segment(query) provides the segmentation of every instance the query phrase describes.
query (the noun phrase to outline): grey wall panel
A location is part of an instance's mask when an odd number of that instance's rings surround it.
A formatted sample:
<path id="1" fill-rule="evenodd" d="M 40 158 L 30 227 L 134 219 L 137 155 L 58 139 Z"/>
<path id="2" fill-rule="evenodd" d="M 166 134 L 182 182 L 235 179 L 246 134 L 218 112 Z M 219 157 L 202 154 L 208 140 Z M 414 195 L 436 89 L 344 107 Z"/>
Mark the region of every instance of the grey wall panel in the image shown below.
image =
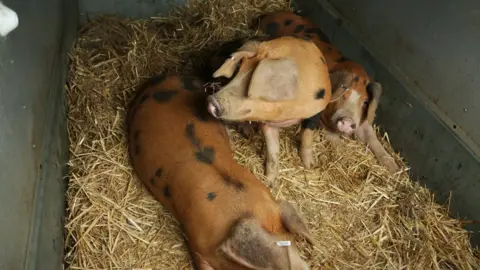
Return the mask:
<path id="1" fill-rule="evenodd" d="M 384 42 L 381 35 L 374 35 L 379 31 L 387 32 L 392 30 L 390 24 L 379 20 L 374 28 L 368 29 L 367 33 L 361 32 L 363 26 L 376 14 L 382 13 L 381 17 L 392 18 L 389 7 L 383 8 L 376 7 L 361 16 L 357 14 L 356 19 L 361 20 L 350 24 L 347 15 L 354 12 L 353 7 L 357 5 L 358 1 L 296 0 L 298 7 L 327 33 L 335 46 L 341 50 L 344 55 L 361 63 L 374 78 L 382 83 L 384 87 L 384 91 L 377 114 L 377 121 L 388 134 L 394 148 L 404 156 L 411 167 L 412 178 L 418 180 L 436 194 L 436 198 L 439 203 L 445 203 L 451 191 L 452 196 L 450 212 L 457 217 L 468 219 L 480 220 L 480 163 L 468 138 L 460 136 L 458 130 L 453 132 L 453 126 L 445 115 L 445 109 L 438 107 L 428 96 L 421 93 L 419 88 L 395 68 L 395 62 L 381 53 L 384 50 L 391 50 L 391 44 L 383 44 L 370 47 L 369 39 L 363 36 L 375 37 L 375 41 L 379 43 Z M 467 226 L 466 228 L 475 232 L 472 238 L 472 243 L 476 245 L 480 244 L 480 224 Z M 418 58 L 404 55 L 402 62 L 406 65 L 414 65 Z M 362 1 L 363 9 L 372 4 L 375 0 Z M 341 1 L 343 9 L 339 13 L 334 4 Z M 446 74 L 432 72 L 431 76 L 441 77 Z M 449 46 L 442 47 L 447 55 Z M 471 90 L 470 96 L 480 94 Z M 416 6 L 411 2 L 411 9 Z M 424 15 L 424 21 L 429 17 Z M 410 35 L 407 30 L 404 35 Z M 472 108 L 468 113 L 474 113 Z M 402 18 L 407 21 L 408 16 Z M 351 4 L 350 9 L 345 7 Z M 475 117 L 470 114 L 471 120 Z M 425 78 L 423 83 L 428 83 Z M 378 20 L 378 16 L 372 20 Z"/>
<path id="2" fill-rule="evenodd" d="M 19 17 L 19 27 L 6 38 L 0 39 L 0 203 L 0 240 L 0 269 L 61 269 L 63 257 L 63 225 L 61 219 L 65 209 L 64 199 L 65 183 L 62 178 L 65 174 L 68 150 L 65 115 L 63 104 L 66 69 L 66 48 L 71 38 L 65 32 L 75 33 L 78 14 L 75 0 L 47 0 L 40 2 L 32 0 L 5 0 L 4 3 L 16 11 Z"/>

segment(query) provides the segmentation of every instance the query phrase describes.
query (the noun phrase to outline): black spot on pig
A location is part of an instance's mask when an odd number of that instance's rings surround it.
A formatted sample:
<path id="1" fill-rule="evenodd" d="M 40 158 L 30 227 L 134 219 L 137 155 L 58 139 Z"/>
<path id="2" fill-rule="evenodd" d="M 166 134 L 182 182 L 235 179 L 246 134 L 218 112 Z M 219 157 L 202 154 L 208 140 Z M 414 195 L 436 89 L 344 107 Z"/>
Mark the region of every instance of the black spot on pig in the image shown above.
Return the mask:
<path id="1" fill-rule="evenodd" d="M 265 28 L 265 33 L 270 36 L 276 36 L 278 31 L 279 27 L 278 23 L 274 22 L 270 22 L 272 23 L 268 23 Z"/>
<path id="2" fill-rule="evenodd" d="M 234 181 L 234 186 L 237 191 L 244 191 L 245 187 L 243 183 L 238 181 L 236 181 L 235 183 Z"/>
<path id="3" fill-rule="evenodd" d="M 224 182 L 225 186 L 230 187 L 236 188 L 234 189 L 239 192 L 241 191 L 244 191 L 245 187 L 243 183 L 230 177 L 230 176 L 227 175 L 223 177 Z"/>
<path id="4" fill-rule="evenodd" d="M 212 192 L 209 192 L 207 195 L 207 200 L 209 201 L 213 201 L 216 197 L 217 196 L 216 193 Z"/>
<path id="5" fill-rule="evenodd" d="M 288 26 L 292 24 L 292 20 L 290 19 L 286 20 L 285 19 L 284 26 Z"/>
<path id="6" fill-rule="evenodd" d="M 321 120 L 321 111 L 313 116 L 304 120 L 303 120 L 301 124 L 302 128 L 307 129 L 313 130 L 319 128 Z"/>
<path id="7" fill-rule="evenodd" d="M 134 141 L 138 141 L 139 135 L 140 135 L 140 131 L 137 130 L 134 134 Z"/>
<path id="8" fill-rule="evenodd" d="M 325 89 L 321 88 L 323 89 L 320 89 L 316 92 L 315 97 L 315 99 L 323 99 L 325 94 Z"/>
<path id="9" fill-rule="evenodd" d="M 215 150 L 211 147 L 203 147 L 205 148 L 201 148 L 199 152 L 198 150 L 195 154 L 196 159 L 201 162 L 204 163 L 208 164 L 212 164 L 215 158 Z"/>
<path id="10" fill-rule="evenodd" d="M 165 197 L 169 198 L 171 195 L 171 193 L 169 185 L 166 185 L 163 190 L 163 193 Z"/>
<path id="11" fill-rule="evenodd" d="M 157 168 L 156 172 L 155 173 L 156 178 L 157 177 L 161 177 L 163 173 L 163 169 L 161 168 Z"/>
<path id="12" fill-rule="evenodd" d="M 309 34 L 307 34 L 303 35 L 307 38 L 309 39 L 307 40 L 309 40 L 313 39 L 313 35 Z"/>
<path id="13" fill-rule="evenodd" d="M 188 123 L 186 126 L 185 131 L 185 135 L 192 145 L 196 147 L 196 148 L 200 148 L 200 143 L 195 133 L 195 127 L 193 123 Z"/>
<path id="14" fill-rule="evenodd" d="M 166 77 L 166 74 L 161 74 L 153 76 L 152 77 L 148 79 L 145 83 L 143 83 L 139 90 L 139 91 L 143 91 L 143 90 L 155 85 L 164 81 Z"/>
<path id="15" fill-rule="evenodd" d="M 306 33 L 315 34 L 319 37 L 320 40 L 326 43 L 331 43 L 329 38 L 326 35 L 320 28 L 314 27 L 315 28 L 310 28 L 305 30 Z"/>
<path id="16" fill-rule="evenodd" d="M 137 143 L 135 146 L 135 154 L 137 157 L 140 153 L 140 149 L 141 151 L 140 147 L 139 143 L 138 145 Z"/>
<path id="17" fill-rule="evenodd" d="M 203 83 L 198 79 L 194 77 L 183 77 L 183 87 L 185 90 L 194 91 L 199 91 L 202 89 Z"/>
<path id="18" fill-rule="evenodd" d="M 293 31 L 293 33 L 298 33 L 302 32 L 305 28 L 305 25 L 297 25 Z"/>
<path id="19" fill-rule="evenodd" d="M 139 105 L 144 103 L 149 97 L 149 95 L 147 94 L 145 94 L 140 98 Z"/>
<path id="20" fill-rule="evenodd" d="M 215 151 L 216 150 L 211 147 L 202 147 L 201 148 L 199 139 L 196 136 L 195 131 L 195 127 L 193 123 L 187 123 L 185 131 L 185 135 L 187 138 L 197 150 L 195 153 L 195 158 L 199 161 L 203 163 L 210 164 L 212 164 L 215 158 Z"/>
<path id="21" fill-rule="evenodd" d="M 161 103 L 167 102 L 167 101 L 171 100 L 171 98 L 177 94 L 177 91 L 169 90 L 167 91 L 160 91 L 154 92 L 152 96 L 156 102 Z"/>

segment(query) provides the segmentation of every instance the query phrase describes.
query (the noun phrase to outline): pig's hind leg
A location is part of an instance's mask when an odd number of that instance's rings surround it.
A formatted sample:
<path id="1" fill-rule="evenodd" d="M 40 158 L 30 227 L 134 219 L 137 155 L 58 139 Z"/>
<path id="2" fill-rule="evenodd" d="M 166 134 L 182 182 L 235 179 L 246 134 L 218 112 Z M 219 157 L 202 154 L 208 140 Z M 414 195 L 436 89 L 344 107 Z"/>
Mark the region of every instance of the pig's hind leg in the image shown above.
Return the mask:
<path id="1" fill-rule="evenodd" d="M 303 164 L 306 169 L 310 169 L 313 165 L 314 161 L 313 154 L 313 148 L 314 130 L 319 128 L 321 125 L 321 121 L 320 117 L 321 113 L 317 113 L 317 114 L 313 116 L 302 121 L 301 126 L 300 137 L 296 140 L 298 140 L 300 144 L 299 149 L 299 153 Z"/>
<path id="2" fill-rule="evenodd" d="M 299 148 L 300 157 L 305 168 L 306 169 L 310 169 L 313 165 L 314 162 L 312 144 L 313 144 L 313 140 L 314 130 L 312 129 L 306 128 L 302 128 L 301 132 L 300 133 L 300 150 Z"/>
<path id="3" fill-rule="evenodd" d="M 266 156 L 266 166 L 265 170 L 268 183 L 272 186 L 273 182 L 278 175 L 279 169 L 279 153 L 280 149 L 279 140 L 279 132 L 278 128 L 269 126 L 262 123 L 261 128 L 265 138 L 266 144 L 267 155 Z"/>

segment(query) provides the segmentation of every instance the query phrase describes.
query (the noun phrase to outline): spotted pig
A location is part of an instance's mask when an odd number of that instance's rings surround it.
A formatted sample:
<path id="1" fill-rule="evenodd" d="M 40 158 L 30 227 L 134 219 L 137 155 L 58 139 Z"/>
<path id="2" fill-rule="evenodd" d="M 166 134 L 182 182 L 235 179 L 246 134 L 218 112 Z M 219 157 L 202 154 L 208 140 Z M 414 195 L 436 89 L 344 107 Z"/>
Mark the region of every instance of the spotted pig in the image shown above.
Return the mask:
<path id="1" fill-rule="evenodd" d="M 325 128 L 327 138 L 336 145 L 341 144 L 340 135 L 351 136 L 356 136 L 361 142 L 366 143 L 382 165 L 392 172 L 398 171 L 398 166 L 394 160 L 383 147 L 376 136 L 372 126 L 380 97 L 382 93 L 382 87 L 380 83 L 373 81 L 361 65 L 344 57 L 337 49 L 332 46 L 330 41 L 326 35 L 306 17 L 290 12 L 275 12 L 266 14 L 260 17 L 258 27 L 271 38 L 287 36 L 293 36 L 310 40 L 321 50 L 330 73 L 332 90 L 343 94 L 332 100 L 322 112 L 302 122 L 300 155 L 307 168 L 311 166 L 313 162 L 312 148 L 313 130 L 321 126 Z"/>
<path id="2" fill-rule="evenodd" d="M 267 149 L 266 176 L 270 183 L 278 176 L 279 134 L 279 128 L 297 124 L 303 120 L 312 117 L 324 109 L 332 98 L 332 94 L 328 70 L 321 52 L 314 43 L 303 39 L 292 37 L 280 37 L 266 40 L 258 39 L 247 40 L 236 50 L 231 52 L 223 63 L 213 74 L 214 78 L 222 77 L 231 78 L 218 92 L 209 96 L 207 105 L 210 113 L 217 118 L 229 121 L 258 121 L 265 137 Z M 235 47 L 235 41 L 227 46 Z M 216 63 L 217 59 L 213 59 L 212 66 Z"/>
<path id="3" fill-rule="evenodd" d="M 196 78 L 170 74 L 172 75 L 154 77 L 141 88 L 132 102 L 127 115 L 128 142 L 131 161 L 136 175 L 153 195 L 179 222 L 187 238 L 188 246 L 197 269 L 206 270 L 219 269 L 293 269 L 298 270 L 309 269 L 293 243 L 295 234 L 303 236 L 310 242 L 315 243 L 307 227 L 295 210 L 288 202 L 274 199 L 268 188 L 249 171 L 234 160 L 225 128 L 220 121 L 210 116 L 205 107 L 207 94 L 201 90 L 202 83 Z M 290 246 L 282 246 L 280 241 L 292 241 Z"/>

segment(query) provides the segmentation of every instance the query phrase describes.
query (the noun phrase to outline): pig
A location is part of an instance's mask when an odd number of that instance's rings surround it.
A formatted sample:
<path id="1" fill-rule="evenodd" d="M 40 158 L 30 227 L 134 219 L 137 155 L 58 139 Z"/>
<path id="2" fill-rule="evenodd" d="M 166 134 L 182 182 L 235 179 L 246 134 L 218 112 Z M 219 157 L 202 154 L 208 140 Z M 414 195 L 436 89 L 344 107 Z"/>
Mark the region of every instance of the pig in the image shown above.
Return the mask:
<path id="1" fill-rule="evenodd" d="M 293 242 L 300 235 L 315 246 L 315 242 L 306 225 L 293 206 L 285 200 L 275 200 L 267 187 L 247 169 L 234 160 L 227 133 L 223 123 L 208 113 L 205 106 L 207 95 L 202 88 L 203 83 L 197 77 L 171 73 L 152 77 L 137 92 L 128 109 L 126 120 L 128 150 L 134 173 L 137 177 L 151 193 L 178 221 L 186 237 L 193 263 L 197 269 L 203 270 L 222 269 L 285 269 L 303 270 L 309 268 Z"/>
<path id="2" fill-rule="evenodd" d="M 380 98 L 382 94 L 382 85 L 378 82 L 373 81 L 361 65 L 343 56 L 340 51 L 333 47 L 327 36 L 307 18 L 293 12 L 275 12 L 265 14 L 259 17 L 258 26 L 266 35 L 272 38 L 291 36 L 312 40 L 322 52 L 330 73 L 331 84 L 334 92 L 343 89 L 342 94 L 338 98 L 332 99 L 324 110 L 308 119 L 302 120 L 300 155 L 306 168 L 310 168 L 313 164 L 312 142 L 314 130 L 321 127 L 325 130 L 326 137 L 335 147 L 341 144 L 340 134 L 346 137 L 355 137 L 363 143 L 367 144 L 381 165 L 385 166 L 389 172 L 393 173 L 399 170 L 398 166 L 379 141 L 372 126 Z"/>
<path id="3" fill-rule="evenodd" d="M 278 175 L 279 167 L 279 128 L 298 124 L 304 119 L 308 119 L 322 111 L 327 105 L 332 97 L 336 99 L 337 92 L 332 93 L 329 74 L 323 55 L 316 45 L 311 41 L 295 37 L 286 36 L 273 39 L 257 38 L 247 40 L 236 51 L 232 52 L 219 68 L 213 73 L 212 78 L 224 77 L 232 79 L 217 92 L 207 97 L 207 107 L 210 114 L 219 119 L 230 121 L 257 121 L 265 137 L 267 152 L 265 174 L 268 181 L 271 185 Z M 234 42 L 226 45 L 233 47 L 238 43 Z M 210 64 L 215 65 L 216 58 Z"/>
<path id="4" fill-rule="evenodd" d="M 230 82 L 232 78 L 228 78 L 222 77 L 213 78 L 212 75 L 230 56 L 234 52 L 238 50 L 242 45 L 249 41 L 255 40 L 258 41 L 263 41 L 270 40 L 270 38 L 263 36 L 253 36 L 255 37 L 241 38 L 237 38 L 221 44 L 212 54 L 208 56 L 208 65 L 204 67 L 207 76 L 207 80 L 213 81 L 219 85 L 224 86 Z M 234 128 L 245 138 L 249 138 L 253 136 L 258 131 L 259 125 L 255 122 L 229 122 L 224 120 L 223 122 Z M 232 76 L 233 78 L 238 70 L 238 64 L 236 69 Z"/>

